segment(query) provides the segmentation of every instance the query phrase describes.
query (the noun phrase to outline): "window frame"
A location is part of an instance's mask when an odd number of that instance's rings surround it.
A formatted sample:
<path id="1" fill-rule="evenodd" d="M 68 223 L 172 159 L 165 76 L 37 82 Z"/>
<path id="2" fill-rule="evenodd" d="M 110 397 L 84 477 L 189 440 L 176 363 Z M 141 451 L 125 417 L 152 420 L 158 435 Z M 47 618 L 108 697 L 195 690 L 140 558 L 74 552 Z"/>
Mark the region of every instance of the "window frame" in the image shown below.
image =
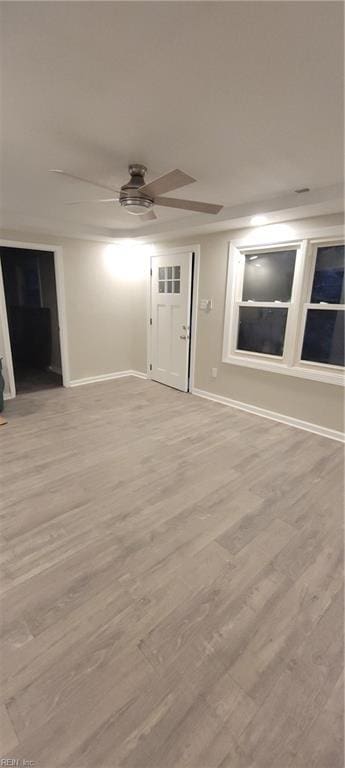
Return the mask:
<path id="1" fill-rule="evenodd" d="M 252 245 L 230 243 L 229 248 L 222 362 L 240 366 L 345 386 L 345 369 L 340 366 L 301 360 L 306 321 L 308 309 L 320 309 L 320 304 L 310 303 L 318 247 L 322 246 L 343 244 L 345 238 L 339 237 L 319 238 L 288 240 L 284 242 Z M 268 302 L 242 301 L 245 256 L 251 254 L 259 254 L 263 252 L 276 252 L 280 250 L 296 250 L 295 268 L 290 302 Z M 240 306 L 284 308 L 288 309 L 283 351 L 283 356 L 277 356 L 237 349 Z M 321 308 L 339 310 L 345 309 L 345 305 L 337 304 L 321 304 Z"/>

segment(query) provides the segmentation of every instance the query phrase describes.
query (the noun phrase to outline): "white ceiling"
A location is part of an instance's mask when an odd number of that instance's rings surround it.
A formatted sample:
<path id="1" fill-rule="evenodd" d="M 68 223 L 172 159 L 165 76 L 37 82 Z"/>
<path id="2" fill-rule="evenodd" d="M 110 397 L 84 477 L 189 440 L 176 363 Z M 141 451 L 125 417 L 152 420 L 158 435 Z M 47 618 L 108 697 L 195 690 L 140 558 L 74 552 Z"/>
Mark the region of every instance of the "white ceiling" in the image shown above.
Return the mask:
<path id="1" fill-rule="evenodd" d="M 257 211 L 286 213 L 307 202 L 310 210 L 337 212 L 342 207 L 343 155 L 343 5 L 339 2 L 93 2 L 2 2 L 3 19 L 2 48 L 4 78 L 2 100 L 3 158 L 1 174 L 3 226 L 23 226 L 49 232 L 79 235 L 123 236 L 232 226 Z M 66 206 L 63 201 L 109 196 L 101 189 L 48 174 L 49 168 L 61 168 L 118 187 L 127 180 L 127 164 L 135 160 L 148 165 L 150 179 L 177 167 L 197 178 L 198 182 L 171 195 L 224 204 L 225 210 L 216 217 L 158 208 L 158 222 L 144 225 L 114 204 Z M 295 188 L 310 186 L 310 195 L 295 195 Z"/>

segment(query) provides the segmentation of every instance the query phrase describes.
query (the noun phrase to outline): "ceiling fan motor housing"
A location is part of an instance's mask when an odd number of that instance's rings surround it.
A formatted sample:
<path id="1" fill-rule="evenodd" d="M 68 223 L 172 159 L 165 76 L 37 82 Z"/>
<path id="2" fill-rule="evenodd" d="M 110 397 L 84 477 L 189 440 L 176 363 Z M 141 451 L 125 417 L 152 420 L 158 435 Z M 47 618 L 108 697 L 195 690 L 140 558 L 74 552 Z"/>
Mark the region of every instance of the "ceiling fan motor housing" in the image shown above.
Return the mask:
<path id="1" fill-rule="evenodd" d="M 120 196 L 120 205 L 125 208 L 127 212 L 135 215 L 139 215 L 152 208 L 154 201 L 148 195 L 140 194 L 140 187 L 144 185 L 145 181 L 144 177 L 147 169 L 144 165 L 137 163 L 129 165 L 130 181 L 121 187 Z"/>

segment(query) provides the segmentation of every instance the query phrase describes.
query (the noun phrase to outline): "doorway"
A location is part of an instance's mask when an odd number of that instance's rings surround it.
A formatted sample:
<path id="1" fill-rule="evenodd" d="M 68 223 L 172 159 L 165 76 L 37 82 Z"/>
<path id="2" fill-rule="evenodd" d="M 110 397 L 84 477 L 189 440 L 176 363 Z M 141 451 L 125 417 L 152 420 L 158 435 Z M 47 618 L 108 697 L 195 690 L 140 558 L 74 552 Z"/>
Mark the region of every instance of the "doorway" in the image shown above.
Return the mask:
<path id="1" fill-rule="evenodd" d="M 0 254 L 8 328 L 15 384 L 17 394 L 59 387 L 63 385 L 55 270 L 53 252 L 35 249 L 0 246 Z"/>
<path id="2" fill-rule="evenodd" d="M 195 336 L 194 317 L 196 317 L 197 295 L 197 269 L 198 265 L 194 248 L 178 248 L 153 255 L 151 260 L 150 279 L 150 307 L 149 352 L 150 357 L 149 374 L 153 380 L 186 392 L 190 390 L 193 377 Z"/>

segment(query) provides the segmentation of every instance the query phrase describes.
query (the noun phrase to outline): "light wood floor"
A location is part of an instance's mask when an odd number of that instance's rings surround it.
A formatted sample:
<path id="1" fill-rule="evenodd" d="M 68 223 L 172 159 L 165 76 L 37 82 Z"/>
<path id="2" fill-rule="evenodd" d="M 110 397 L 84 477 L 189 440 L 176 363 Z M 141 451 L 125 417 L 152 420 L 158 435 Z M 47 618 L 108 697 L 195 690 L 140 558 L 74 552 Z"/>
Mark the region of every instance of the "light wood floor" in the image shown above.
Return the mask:
<path id="1" fill-rule="evenodd" d="M 2 702 L 0 723 L 3 756 L 36 761 L 41 768 L 343 768 L 342 675 L 343 651 L 342 444 L 131 377 L 98 385 L 28 394 L 6 404 L 9 424 L 1 429 L 1 474 Z"/>

